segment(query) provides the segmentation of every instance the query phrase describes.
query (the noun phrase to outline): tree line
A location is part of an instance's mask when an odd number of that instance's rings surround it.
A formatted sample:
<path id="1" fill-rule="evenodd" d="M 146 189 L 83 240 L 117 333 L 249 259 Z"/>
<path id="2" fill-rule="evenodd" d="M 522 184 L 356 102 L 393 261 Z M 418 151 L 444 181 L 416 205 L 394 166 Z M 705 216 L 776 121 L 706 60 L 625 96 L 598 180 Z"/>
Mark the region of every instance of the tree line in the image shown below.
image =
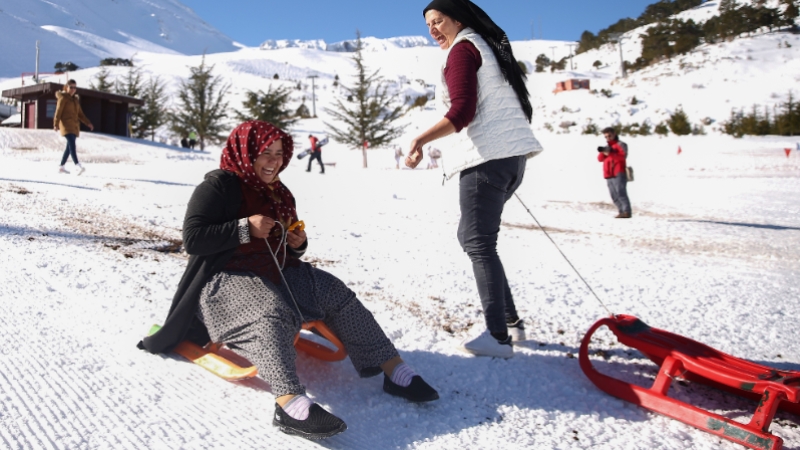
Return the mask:
<path id="1" fill-rule="evenodd" d="M 725 133 L 737 137 L 741 137 L 745 135 L 772 135 L 793 136 L 800 135 L 800 105 L 790 91 L 787 101 L 776 105 L 771 108 L 754 106 L 747 112 L 743 108 L 739 110 L 732 110 L 730 117 L 722 126 Z"/>
<path id="2" fill-rule="evenodd" d="M 771 31 L 781 27 L 792 26 L 798 15 L 796 0 L 782 0 L 785 6 L 783 10 L 766 6 L 766 0 L 757 0 L 752 4 L 737 4 L 735 0 L 721 0 L 719 9 L 720 13 L 702 24 L 697 24 L 693 20 L 669 19 L 658 23 L 647 30 L 642 39 L 642 55 L 632 64 L 625 62 L 631 70 L 637 70 L 659 60 L 687 53 L 703 43 L 714 43 L 732 39 L 743 34 L 750 34 L 760 29 L 767 28 Z"/>
<path id="3" fill-rule="evenodd" d="M 206 64 L 204 55 L 199 66 L 190 67 L 190 77 L 181 81 L 171 108 L 167 107 L 168 100 L 164 83 L 156 76 L 145 80 L 141 68 L 135 65 L 131 59 L 106 58 L 90 84 L 91 89 L 144 99 L 142 108 L 132 108 L 130 122 L 133 137 L 154 140 L 157 129 L 166 125 L 174 134 L 187 137 L 192 131 L 196 133 L 201 151 L 208 144 L 224 141 L 230 128 L 229 117 L 238 121 L 259 120 L 269 122 L 282 129 L 289 129 L 298 119 L 310 117 L 305 101 L 294 111 L 289 106 L 292 89 L 285 86 L 269 87 L 267 92 L 246 90 L 241 111 L 234 111 L 231 117 L 227 98 L 231 85 L 213 73 L 214 66 Z M 405 127 L 393 125 L 405 113 L 397 94 L 391 94 L 379 71 L 368 73 L 362 54 L 363 45 L 358 32 L 354 60 L 357 69 L 352 87 L 341 85 L 347 100 L 337 99 L 332 108 L 324 108 L 330 115 L 346 125 L 342 128 L 326 123 L 334 140 L 346 144 L 351 148 L 364 150 L 364 167 L 367 167 L 366 148 L 382 147 L 399 137 Z M 113 80 L 108 65 L 128 66 L 126 74 Z M 337 74 L 333 85 L 340 86 Z M 412 107 L 424 103 L 415 101 Z M 296 89 L 302 89 L 299 81 Z"/>
<path id="4" fill-rule="evenodd" d="M 627 69 L 638 70 L 660 60 L 689 52 L 703 43 L 713 43 L 734 38 L 740 35 L 752 33 L 760 29 L 767 28 L 771 31 L 780 27 L 794 26 L 795 20 L 799 15 L 798 0 L 779 0 L 780 7 L 774 8 L 767 6 L 767 0 L 754 0 L 750 3 L 739 3 L 735 0 L 720 0 L 719 14 L 701 24 L 688 20 L 670 18 L 673 14 L 701 5 L 705 0 L 663 0 L 648 6 L 643 14 L 637 19 L 625 18 L 595 35 L 588 31 L 582 33 L 577 52 L 582 53 L 613 41 L 615 33 L 623 33 L 645 25 L 652 25 L 642 36 L 642 55 L 632 63 L 625 61 Z"/>
<path id="5" fill-rule="evenodd" d="M 207 144 L 220 142 L 227 139 L 229 111 L 227 97 L 230 86 L 213 73 L 214 66 L 206 64 L 204 56 L 199 66 L 189 67 L 190 76 L 180 82 L 175 102 L 167 96 L 165 83 L 157 76 L 145 80 L 141 68 L 118 58 L 111 58 L 101 61 L 101 68 L 90 83 L 90 88 L 99 91 L 113 93 L 143 99 L 143 107 L 131 109 L 130 125 L 133 137 L 141 139 L 149 138 L 154 141 L 156 131 L 165 124 L 173 134 L 186 137 L 193 131 L 198 135 L 198 141 L 201 151 Z M 287 106 L 291 89 L 284 87 L 274 89 L 270 86 L 267 92 L 259 91 L 246 91 L 243 111 L 234 111 L 233 115 L 238 121 L 255 120 L 267 121 L 286 130 L 304 113 L 299 107 L 298 111 L 290 111 Z M 112 73 L 107 69 L 108 65 L 120 65 L 130 67 L 125 74 L 112 80 Z M 168 103 L 173 103 L 173 108 L 168 107 Z M 114 63 L 121 60 L 121 64 Z"/>
<path id="6" fill-rule="evenodd" d="M 624 18 L 606 28 L 599 31 L 597 35 L 587 30 L 582 33 L 576 52 L 579 54 L 597 48 L 614 40 L 614 35 L 620 33 L 624 33 L 643 26 L 667 20 L 670 16 L 695 7 L 701 5 L 705 0 L 661 0 L 653 4 L 648 5 L 643 13 L 635 19 L 629 18 Z"/>

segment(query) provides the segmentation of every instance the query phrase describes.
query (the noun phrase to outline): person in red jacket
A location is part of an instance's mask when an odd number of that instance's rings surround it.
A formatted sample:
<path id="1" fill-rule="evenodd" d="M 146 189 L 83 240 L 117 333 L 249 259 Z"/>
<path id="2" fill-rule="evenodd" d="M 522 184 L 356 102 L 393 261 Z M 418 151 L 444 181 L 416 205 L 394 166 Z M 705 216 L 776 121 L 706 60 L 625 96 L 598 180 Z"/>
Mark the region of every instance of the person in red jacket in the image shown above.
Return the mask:
<path id="1" fill-rule="evenodd" d="M 307 172 L 310 172 L 312 163 L 315 159 L 318 161 L 321 169 L 320 173 L 324 175 L 325 171 L 321 156 L 322 147 L 319 143 L 319 139 L 311 134 L 309 136 L 311 147 L 310 159 L 309 157 Z"/>
<path id="2" fill-rule="evenodd" d="M 615 218 L 631 218 L 631 208 L 630 201 L 627 194 L 627 184 L 626 161 L 628 151 L 627 144 L 619 140 L 615 130 L 610 127 L 603 129 L 603 134 L 607 141 L 607 146 L 602 146 L 598 147 L 598 161 L 603 162 L 603 174 L 608 186 L 613 202 L 617 206 L 619 213 Z"/>

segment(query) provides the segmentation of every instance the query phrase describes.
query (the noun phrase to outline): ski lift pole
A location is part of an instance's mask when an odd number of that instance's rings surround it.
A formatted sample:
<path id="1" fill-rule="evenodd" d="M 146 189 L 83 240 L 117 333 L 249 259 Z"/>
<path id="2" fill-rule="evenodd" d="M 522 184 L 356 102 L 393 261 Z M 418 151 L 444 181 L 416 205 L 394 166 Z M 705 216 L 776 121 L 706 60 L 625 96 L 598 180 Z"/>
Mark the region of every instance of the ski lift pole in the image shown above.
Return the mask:
<path id="1" fill-rule="evenodd" d="M 615 316 L 599 297 L 573 264 L 543 227 L 516 192 L 514 195 L 533 219 L 539 227 L 567 262 L 580 279 L 604 309 L 608 312 L 611 317 L 615 317 Z"/>

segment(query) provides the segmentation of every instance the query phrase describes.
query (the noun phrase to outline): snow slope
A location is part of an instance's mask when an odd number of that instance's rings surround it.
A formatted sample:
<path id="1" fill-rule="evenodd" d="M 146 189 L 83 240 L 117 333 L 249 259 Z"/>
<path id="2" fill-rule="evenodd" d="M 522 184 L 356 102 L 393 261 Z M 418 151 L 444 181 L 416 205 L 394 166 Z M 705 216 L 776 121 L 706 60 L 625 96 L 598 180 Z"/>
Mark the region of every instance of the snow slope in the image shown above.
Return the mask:
<path id="1" fill-rule="evenodd" d="M 347 361 L 328 364 L 300 355 L 297 369 L 311 396 L 348 422 L 348 432 L 318 444 L 284 436 L 270 426 L 274 399 L 264 382 L 227 383 L 174 356 L 155 356 L 134 347 L 152 323 L 162 322 L 186 262 L 185 255 L 171 252 L 179 241 L 186 201 L 204 173 L 218 166 L 219 148 L 201 152 L 89 133 L 82 134 L 77 149 L 88 171 L 81 177 L 55 174 L 64 141 L 54 132 L 0 129 L 0 257 L 0 340 L 0 446 L 12 449 L 150 448 L 154 449 L 299 448 L 371 449 L 512 448 L 561 449 L 740 449 L 712 436 L 603 394 L 583 376 L 574 357 L 584 331 L 606 313 L 515 199 L 506 205 L 499 247 L 520 312 L 528 322 L 530 340 L 518 346 L 513 360 L 468 357 L 454 348 L 463 338 L 482 329 L 480 306 L 469 263 L 454 238 L 458 220 L 457 182 L 441 183 L 441 171 L 395 169 L 391 149 L 370 151 L 370 169 L 360 169 L 360 154 L 333 142 L 324 149 L 323 160 L 338 163 L 323 175 L 304 172 L 305 161 L 295 161 L 281 177 L 298 198 L 298 209 L 312 241 L 306 259 L 344 279 L 372 312 L 409 363 L 439 389 L 442 400 L 426 406 L 411 405 L 382 393 L 380 378 L 360 380 Z M 628 139 L 637 180 L 629 185 L 635 218 L 618 222 L 594 154 L 598 138 L 540 133 L 546 151 L 530 161 L 519 195 L 612 311 L 637 315 L 651 325 L 683 334 L 735 355 L 785 369 L 800 370 L 800 347 L 797 343 L 800 283 L 800 155 L 793 151 L 787 159 L 782 148 L 796 145 L 792 139 L 736 139 L 712 136 Z M 655 366 L 601 332 L 593 345 L 609 357 L 593 360 L 601 371 L 647 385 L 655 374 Z M 702 386 L 675 384 L 669 395 L 744 421 L 755 405 Z M 798 418 L 780 412 L 771 430 L 786 441 L 786 448 L 800 448 Z M 302 143 L 306 132 L 321 130 L 319 119 L 298 123 L 295 139 Z M 430 118 L 420 115 L 411 126 L 424 126 Z"/>
<path id="2" fill-rule="evenodd" d="M 733 109 L 748 109 L 757 104 L 771 109 L 785 101 L 790 93 L 797 96 L 796 87 L 800 77 L 800 36 L 782 32 L 773 32 L 738 38 L 730 42 L 700 46 L 695 51 L 630 74 L 624 79 L 618 77 L 618 48 L 611 45 L 573 57 L 573 70 L 529 74 L 528 85 L 535 110 L 533 125 L 536 131 L 551 130 L 557 133 L 579 134 L 590 123 L 600 126 L 648 123 L 652 127 L 664 121 L 679 107 L 687 113 L 692 124 L 708 133 L 717 134 Z M 280 86 L 292 89 L 291 109 L 304 103 L 311 109 L 312 87 L 308 76 L 315 75 L 316 112 L 326 123 L 332 120 L 325 110 L 338 99 L 346 100 L 346 92 L 335 84 L 352 85 L 354 72 L 352 53 L 334 51 L 353 45 L 349 40 L 331 45 L 322 41 L 287 41 L 266 41 L 261 48 L 241 48 L 235 51 L 206 54 L 206 61 L 215 66 L 215 73 L 230 84 L 229 111 L 239 110 L 245 93 Z M 434 98 L 441 89 L 440 70 L 444 53 L 437 46 L 423 45 L 428 39 L 420 37 L 381 39 L 365 37 L 364 61 L 370 71 L 379 70 L 401 102 L 410 105 L 419 96 Z M 46 27 L 93 52 L 94 61 L 102 56 L 124 53 L 127 47 L 139 49 L 134 59 L 146 76 L 160 77 L 167 85 L 170 107 L 177 107 L 174 100 L 180 82 L 189 76 L 189 68 L 200 64 L 202 56 L 173 54 L 171 48 L 151 41 L 143 42 L 130 33 L 126 39 L 102 38 L 88 32 L 53 25 Z M 537 55 L 544 54 L 556 60 L 569 55 L 572 41 L 513 41 L 515 56 L 532 72 Z M 553 94 L 556 83 L 570 78 L 589 78 L 593 91 L 583 90 Z M 716 11 L 717 2 L 709 2 L 678 16 L 699 21 L 705 20 Z M 642 28 L 629 33 L 624 45 L 626 59 L 633 60 L 639 55 L 637 36 L 643 32 Z M 69 74 L 84 86 L 90 84 L 100 69 L 91 67 Z M 435 102 L 429 102 L 426 111 L 414 111 L 401 121 L 409 125 L 419 114 L 434 118 L 430 112 Z M 0 79 L 0 89 L 19 87 L 20 79 L 16 78 Z M 112 67 L 112 78 L 123 78 L 128 68 Z M 158 135 L 165 142 L 175 139 L 166 128 Z M 591 66 L 597 60 L 603 63 L 598 71 Z M 47 78 L 63 82 L 64 76 Z"/>
<path id="3" fill-rule="evenodd" d="M 200 18 L 189 8 L 177 0 L 114 0 L 108 1 L 86 0 L 26 0 L 4 2 L 0 11 L 0 27 L 3 31 L 4 39 L 0 40 L 0 77 L 14 77 L 23 72 L 33 72 L 35 67 L 35 42 L 41 41 L 40 72 L 52 71 L 54 63 L 70 61 L 81 67 L 92 67 L 99 64 L 99 60 L 107 57 L 128 58 L 138 52 L 162 52 L 191 54 L 212 53 L 237 49 L 234 42 Z"/>

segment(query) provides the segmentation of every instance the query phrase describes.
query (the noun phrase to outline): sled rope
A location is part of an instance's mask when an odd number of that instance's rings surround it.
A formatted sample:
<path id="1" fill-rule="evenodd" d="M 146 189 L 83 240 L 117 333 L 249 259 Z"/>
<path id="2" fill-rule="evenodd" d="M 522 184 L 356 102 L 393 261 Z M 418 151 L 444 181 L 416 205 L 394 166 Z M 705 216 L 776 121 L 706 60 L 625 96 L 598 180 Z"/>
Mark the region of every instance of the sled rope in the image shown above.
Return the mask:
<path id="1" fill-rule="evenodd" d="M 283 264 L 279 264 L 276 256 L 276 252 L 273 251 L 269 242 L 268 238 L 264 238 L 265 242 L 275 264 L 278 268 L 281 279 L 286 288 L 295 307 L 300 317 L 302 323 L 306 323 L 298 304 L 288 283 L 284 276 L 283 271 L 287 256 L 286 245 L 286 231 L 283 225 L 278 221 L 275 223 L 281 227 L 281 239 L 278 246 L 278 252 L 283 246 L 284 252 Z"/>
<path id="2" fill-rule="evenodd" d="M 533 219 L 537 225 L 552 243 L 585 285 L 602 307 L 608 312 L 610 316 L 614 317 L 614 315 L 608 307 L 603 302 L 584 278 L 560 248 L 545 229 L 540 223 L 516 192 L 514 195 Z"/>

